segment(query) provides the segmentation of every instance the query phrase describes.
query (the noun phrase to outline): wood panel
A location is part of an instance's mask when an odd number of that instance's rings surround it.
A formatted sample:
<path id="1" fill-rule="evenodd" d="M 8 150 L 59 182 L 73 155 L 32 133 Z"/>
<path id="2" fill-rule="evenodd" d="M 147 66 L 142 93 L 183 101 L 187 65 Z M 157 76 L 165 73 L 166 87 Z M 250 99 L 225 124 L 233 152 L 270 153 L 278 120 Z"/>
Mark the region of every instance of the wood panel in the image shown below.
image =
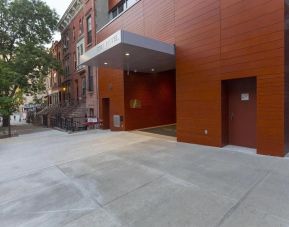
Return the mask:
<path id="1" fill-rule="evenodd" d="M 102 41 L 115 32 L 121 29 L 141 35 L 146 36 L 171 43 L 174 43 L 174 0 L 157 1 L 151 0 L 142 0 L 137 3 L 119 17 L 113 21 L 107 26 L 97 33 L 97 43 Z M 124 116 L 123 129 L 129 129 L 145 127 L 161 124 L 174 123 L 175 121 L 175 111 L 172 111 L 173 114 L 163 119 L 158 117 L 157 122 L 154 117 L 147 121 L 145 113 L 149 110 L 147 108 L 142 115 L 142 118 L 136 118 L 135 111 L 124 111 L 124 105 L 127 105 L 129 97 L 135 93 L 127 92 L 126 103 L 124 100 L 124 88 L 126 85 L 126 92 L 129 87 L 134 87 L 134 92 L 140 84 L 136 81 L 136 88 L 132 85 L 130 80 L 126 80 L 128 84 L 125 85 L 123 78 L 123 71 L 119 70 L 99 70 L 100 97 L 112 97 L 110 103 L 111 111 L 111 115 L 116 114 L 120 114 Z M 110 92 L 107 91 L 107 88 L 111 83 L 114 89 Z M 155 116 L 160 113 L 156 110 L 153 115 Z M 150 83 L 148 81 L 140 79 L 140 81 L 146 81 L 146 85 Z M 168 108 L 174 108 L 170 104 Z M 164 113 L 164 108 L 160 112 Z M 172 81 L 169 78 L 168 81 Z M 132 117 L 127 117 L 129 115 Z"/>
<path id="2" fill-rule="evenodd" d="M 109 106 L 110 114 L 110 122 L 111 130 L 116 131 L 125 129 L 125 122 L 123 122 L 122 127 L 119 128 L 113 127 L 113 115 L 119 115 L 124 116 L 124 91 L 123 72 L 119 70 L 115 70 L 106 68 L 99 68 L 98 75 L 99 73 L 99 100 L 102 100 L 102 98 L 109 98 L 110 102 L 110 108 Z M 100 118 L 104 118 L 104 116 L 102 116 L 102 102 L 100 102 Z"/>
<path id="3" fill-rule="evenodd" d="M 222 146 L 221 115 L 221 89 L 220 85 L 222 80 L 253 76 L 257 76 L 257 153 L 284 156 L 284 1 L 278 0 L 269 0 L 265 1 L 257 0 L 252 1 L 246 0 L 241 1 L 221 0 L 182 0 L 176 2 L 176 33 L 177 59 L 177 130 L 178 140 L 183 141 L 218 146 Z M 208 129 L 208 135 L 204 134 L 204 129 Z"/>
<path id="4" fill-rule="evenodd" d="M 126 126 L 126 130 L 131 130 L 161 125 L 172 124 L 176 123 L 176 104 L 175 81 L 175 71 L 169 71 L 164 73 L 154 74 L 150 74 L 132 73 L 129 75 L 125 75 L 124 79 L 125 85 L 125 110 Z M 135 99 L 139 100 L 141 104 L 141 108 L 130 108 L 130 101 Z"/>
<path id="5" fill-rule="evenodd" d="M 153 0 L 142 0 L 138 2 L 119 17 L 103 29 L 97 34 L 98 42 L 100 42 L 109 36 L 113 33 L 121 29 L 141 35 L 157 39 L 166 42 L 174 44 L 175 43 L 174 36 L 174 0 L 155 1 Z"/>
<path id="6" fill-rule="evenodd" d="M 218 146 L 221 144 L 221 128 L 220 97 L 221 97 L 219 76 L 220 72 L 220 5 L 219 1 L 207 0 L 183 1 L 175 1 L 176 12 L 175 13 L 176 22 L 175 29 L 175 35 L 177 51 L 177 67 L 176 71 L 177 85 L 177 137 L 179 141 Z M 208 135 L 204 134 L 207 129 Z"/>
<path id="7" fill-rule="evenodd" d="M 116 31 L 121 29 L 167 42 L 176 44 L 176 66 L 177 136 L 179 141 L 217 146 L 223 146 L 222 139 L 225 135 L 222 131 L 222 98 L 221 85 L 223 80 L 238 78 L 257 77 L 257 149 L 260 154 L 283 156 L 285 148 L 284 123 L 288 117 L 284 118 L 285 104 L 285 84 L 289 84 L 284 78 L 284 0 L 178 0 L 166 0 L 162 1 L 142 0 L 103 29 L 97 35 L 98 43 Z M 111 81 L 106 78 L 107 75 L 112 81 L 117 80 L 119 89 L 113 96 L 121 95 L 124 85 L 122 72 L 110 74 L 107 70 L 101 73 L 103 87 L 107 87 Z M 124 114 L 124 100 L 122 95 L 121 98 L 122 104 L 116 104 L 115 110 Z M 122 75 L 116 80 L 117 74 Z"/>
<path id="8" fill-rule="evenodd" d="M 120 1 L 121 3 L 121 0 L 109 0 L 109 10 L 113 9 Z"/>
<path id="9" fill-rule="evenodd" d="M 285 132 L 285 152 L 288 153 L 289 153 L 289 3 L 286 3 L 289 1 L 285 1 L 285 21 L 284 25 L 285 31 L 285 82 L 284 80 L 285 86 L 285 93 L 284 97 L 285 101 L 284 103 L 285 107 Z"/>

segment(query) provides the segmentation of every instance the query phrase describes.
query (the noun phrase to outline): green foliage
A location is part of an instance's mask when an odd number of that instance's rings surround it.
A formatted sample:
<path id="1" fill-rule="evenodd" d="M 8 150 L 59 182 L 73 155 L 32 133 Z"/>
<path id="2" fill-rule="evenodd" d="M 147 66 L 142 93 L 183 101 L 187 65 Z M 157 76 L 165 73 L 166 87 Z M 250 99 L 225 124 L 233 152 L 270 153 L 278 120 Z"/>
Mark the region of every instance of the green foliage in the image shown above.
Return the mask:
<path id="1" fill-rule="evenodd" d="M 19 106 L 19 105 L 23 104 L 23 94 L 20 90 L 16 91 L 14 97 L 0 96 L 0 115 L 3 116 L 9 116 L 16 112 Z"/>
<path id="2" fill-rule="evenodd" d="M 45 48 L 45 44 L 51 42 L 53 33 L 55 32 L 58 19 L 56 12 L 52 10 L 42 0 L 13 0 L 6 4 L 4 0 L 0 0 L 0 115 L 7 116 L 14 112 L 22 102 L 23 94 L 34 95 L 42 92 L 45 88 L 44 81 L 50 69 L 59 69 L 60 65 L 53 57 L 51 53 Z"/>

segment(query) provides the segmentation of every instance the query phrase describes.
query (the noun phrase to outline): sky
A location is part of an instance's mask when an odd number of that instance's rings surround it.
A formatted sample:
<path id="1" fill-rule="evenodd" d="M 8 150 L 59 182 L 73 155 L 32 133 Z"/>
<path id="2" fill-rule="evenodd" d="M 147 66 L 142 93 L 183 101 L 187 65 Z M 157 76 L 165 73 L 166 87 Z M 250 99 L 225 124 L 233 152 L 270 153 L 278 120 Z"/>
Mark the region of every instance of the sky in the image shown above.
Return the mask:
<path id="1" fill-rule="evenodd" d="M 64 13 L 68 7 L 72 0 L 44 0 L 47 4 L 49 6 L 54 9 L 55 9 L 59 16 L 61 18 Z M 61 34 L 57 33 L 54 35 L 54 39 L 56 40 L 60 40 L 60 35 Z"/>

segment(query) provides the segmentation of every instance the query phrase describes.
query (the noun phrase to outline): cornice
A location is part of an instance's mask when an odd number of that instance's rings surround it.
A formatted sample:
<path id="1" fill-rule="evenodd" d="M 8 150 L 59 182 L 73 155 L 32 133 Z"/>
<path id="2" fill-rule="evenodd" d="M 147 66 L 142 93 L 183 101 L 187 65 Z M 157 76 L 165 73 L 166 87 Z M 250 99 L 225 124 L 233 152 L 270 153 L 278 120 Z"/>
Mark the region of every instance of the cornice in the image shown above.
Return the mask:
<path id="1" fill-rule="evenodd" d="M 63 32 L 70 23 L 72 20 L 78 13 L 82 8 L 83 6 L 83 1 L 81 0 L 73 0 L 69 6 L 60 20 L 57 25 L 58 30 L 61 32 Z"/>

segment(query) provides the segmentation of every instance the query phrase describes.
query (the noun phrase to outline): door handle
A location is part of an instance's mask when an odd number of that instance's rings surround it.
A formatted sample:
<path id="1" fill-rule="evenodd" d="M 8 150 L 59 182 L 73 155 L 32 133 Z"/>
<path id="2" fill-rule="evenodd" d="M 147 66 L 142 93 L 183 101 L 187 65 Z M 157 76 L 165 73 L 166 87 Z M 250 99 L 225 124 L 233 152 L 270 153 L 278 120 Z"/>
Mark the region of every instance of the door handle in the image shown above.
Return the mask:
<path id="1" fill-rule="evenodd" d="M 233 111 L 230 116 L 230 119 L 233 120 L 234 116 L 234 115 Z"/>

